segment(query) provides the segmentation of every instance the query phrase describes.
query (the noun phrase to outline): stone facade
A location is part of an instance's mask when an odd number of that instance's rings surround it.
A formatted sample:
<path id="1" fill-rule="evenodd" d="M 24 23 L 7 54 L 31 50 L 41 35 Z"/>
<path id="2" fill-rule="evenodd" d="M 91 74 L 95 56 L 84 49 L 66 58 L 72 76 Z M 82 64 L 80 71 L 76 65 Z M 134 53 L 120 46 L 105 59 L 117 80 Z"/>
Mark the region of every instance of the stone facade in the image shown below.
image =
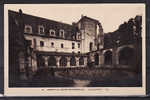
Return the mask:
<path id="1" fill-rule="evenodd" d="M 22 31 L 20 31 L 26 42 L 24 46 L 27 51 L 22 50 L 23 54 L 22 56 L 18 58 L 20 64 L 18 68 L 25 73 L 29 73 L 26 75 L 30 77 L 29 72 L 34 73 L 39 69 L 44 68 L 68 68 L 93 66 L 98 67 L 102 67 L 105 65 L 112 67 L 121 67 L 118 65 L 127 65 L 127 67 L 132 66 L 141 67 L 139 62 L 141 62 L 141 16 L 137 16 L 136 18 L 128 20 L 130 21 L 121 25 L 120 25 L 119 29 L 114 32 L 110 33 L 106 33 L 104 34 L 102 26 L 99 21 L 92 18 L 86 16 L 82 16 L 78 22 L 71 25 L 56 21 L 38 17 L 26 14 L 19 12 L 9 11 L 9 22 L 13 22 L 16 25 L 22 25 L 23 27 Z M 11 23 L 9 23 L 11 29 L 17 28 Z M 9 30 L 9 34 L 12 34 L 14 31 Z M 14 38 L 8 41 L 11 42 Z M 22 74 L 23 79 L 26 79 Z M 137 63 L 131 63 L 135 61 Z M 16 46 L 18 43 L 16 41 Z M 11 47 L 15 44 L 11 45 Z M 20 47 L 15 47 L 18 48 Z"/>

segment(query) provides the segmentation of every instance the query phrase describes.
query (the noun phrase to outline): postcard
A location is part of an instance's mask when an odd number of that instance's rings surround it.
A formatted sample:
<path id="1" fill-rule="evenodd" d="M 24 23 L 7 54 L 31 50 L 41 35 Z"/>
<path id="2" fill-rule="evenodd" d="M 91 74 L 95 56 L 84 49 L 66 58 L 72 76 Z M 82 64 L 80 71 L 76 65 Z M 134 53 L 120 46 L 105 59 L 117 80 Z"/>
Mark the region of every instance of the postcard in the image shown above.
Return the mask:
<path id="1" fill-rule="evenodd" d="M 97 3 L 95 4 L 5 4 L 4 7 L 4 68 L 5 72 L 4 79 L 4 94 L 7 96 L 139 96 L 146 95 L 146 53 L 145 36 L 146 32 L 145 15 L 145 3 L 133 4 L 128 3 L 112 4 L 107 3 L 105 4 Z"/>

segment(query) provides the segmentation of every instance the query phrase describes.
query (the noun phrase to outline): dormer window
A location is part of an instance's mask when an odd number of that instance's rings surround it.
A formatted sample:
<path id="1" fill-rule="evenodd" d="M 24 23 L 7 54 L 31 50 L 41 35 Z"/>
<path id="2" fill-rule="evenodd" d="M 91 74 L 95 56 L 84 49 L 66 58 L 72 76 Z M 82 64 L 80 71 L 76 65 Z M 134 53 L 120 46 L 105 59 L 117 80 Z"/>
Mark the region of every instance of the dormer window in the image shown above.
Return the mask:
<path id="1" fill-rule="evenodd" d="M 24 32 L 27 33 L 32 33 L 32 27 L 29 25 L 25 25 Z"/>
<path id="2" fill-rule="evenodd" d="M 39 34 L 42 34 L 43 36 L 44 32 L 44 26 L 40 25 L 39 24 L 38 29 Z"/>
<path id="3" fill-rule="evenodd" d="M 56 36 L 55 31 L 56 30 L 51 29 L 49 30 L 50 36 Z"/>
<path id="4" fill-rule="evenodd" d="M 63 37 L 64 39 L 64 30 L 61 29 L 59 32 L 60 37 Z"/>

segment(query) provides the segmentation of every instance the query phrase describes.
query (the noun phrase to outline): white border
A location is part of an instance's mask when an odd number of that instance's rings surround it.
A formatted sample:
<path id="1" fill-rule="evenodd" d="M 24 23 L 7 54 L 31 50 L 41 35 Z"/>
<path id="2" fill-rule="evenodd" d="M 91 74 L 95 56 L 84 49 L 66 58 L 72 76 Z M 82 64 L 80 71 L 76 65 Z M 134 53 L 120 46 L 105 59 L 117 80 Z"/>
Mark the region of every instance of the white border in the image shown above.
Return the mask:
<path id="1" fill-rule="evenodd" d="M 146 45 L 145 30 L 146 26 L 145 21 L 145 11 L 143 12 L 142 21 L 142 58 L 142 87 L 76 87 L 68 88 L 70 87 L 60 88 L 9 88 L 8 85 L 8 48 L 8 5 L 10 4 L 5 4 L 4 7 L 4 95 L 7 96 L 139 96 L 146 95 Z M 145 4 L 143 3 L 139 4 L 135 4 L 141 6 L 143 6 L 145 9 Z M 125 5 L 129 5 L 131 4 L 127 4 Z M 75 89 L 77 90 L 74 90 Z M 79 89 L 81 90 L 78 90 Z"/>

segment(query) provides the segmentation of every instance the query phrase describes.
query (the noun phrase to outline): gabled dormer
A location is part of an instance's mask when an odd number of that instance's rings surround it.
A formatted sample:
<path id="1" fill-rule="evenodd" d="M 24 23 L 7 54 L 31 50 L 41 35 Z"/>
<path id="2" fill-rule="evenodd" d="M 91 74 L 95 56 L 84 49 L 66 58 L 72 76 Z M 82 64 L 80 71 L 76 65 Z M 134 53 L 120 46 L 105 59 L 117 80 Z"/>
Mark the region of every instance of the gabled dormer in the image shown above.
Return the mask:
<path id="1" fill-rule="evenodd" d="M 42 25 L 38 25 L 38 32 L 40 35 L 44 35 L 44 26 Z"/>

